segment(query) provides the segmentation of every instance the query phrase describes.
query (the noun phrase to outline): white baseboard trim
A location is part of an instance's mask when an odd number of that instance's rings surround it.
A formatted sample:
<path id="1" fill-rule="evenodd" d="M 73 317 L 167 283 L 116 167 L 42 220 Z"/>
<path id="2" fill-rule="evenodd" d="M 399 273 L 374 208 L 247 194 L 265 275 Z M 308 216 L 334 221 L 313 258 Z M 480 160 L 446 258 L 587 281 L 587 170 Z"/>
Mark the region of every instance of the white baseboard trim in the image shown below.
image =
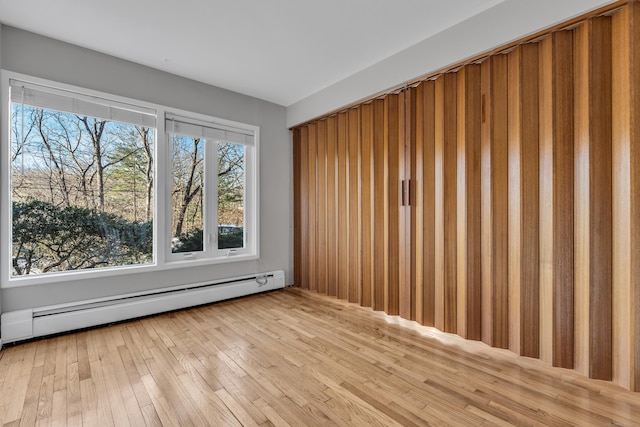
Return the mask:
<path id="1" fill-rule="evenodd" d="M 127 294 L 106 298 L 45 307 L 8 312 L 1 315 L 1 328 L 0 335 L 6 343 L 24 340 L 137 318 L 146 316 L 225 300 L 278 289 L 284 288 L 284 272 L 279 270 L 271 272 L 219 280 L 212 283 L 200 283 L 156 290 L 144 293 Z"/>

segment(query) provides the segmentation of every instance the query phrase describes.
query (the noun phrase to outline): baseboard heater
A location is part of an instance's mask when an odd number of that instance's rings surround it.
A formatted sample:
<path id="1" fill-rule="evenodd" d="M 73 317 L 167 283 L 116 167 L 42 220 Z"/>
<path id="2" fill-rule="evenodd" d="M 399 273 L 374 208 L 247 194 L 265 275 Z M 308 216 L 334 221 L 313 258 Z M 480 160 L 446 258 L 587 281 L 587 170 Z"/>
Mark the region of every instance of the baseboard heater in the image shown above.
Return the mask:
<path id="1" fill-rule="evenodd" d="M 140 292 L 65 304 L 2 313 L 0 335 L 3 343 L 8 343 L 96 326 L 219 301 L 284 288 L 284 272 L 280 270 L 270 272 L 218 280 L 210 282 L 184 285 L 144 292 Z"/>

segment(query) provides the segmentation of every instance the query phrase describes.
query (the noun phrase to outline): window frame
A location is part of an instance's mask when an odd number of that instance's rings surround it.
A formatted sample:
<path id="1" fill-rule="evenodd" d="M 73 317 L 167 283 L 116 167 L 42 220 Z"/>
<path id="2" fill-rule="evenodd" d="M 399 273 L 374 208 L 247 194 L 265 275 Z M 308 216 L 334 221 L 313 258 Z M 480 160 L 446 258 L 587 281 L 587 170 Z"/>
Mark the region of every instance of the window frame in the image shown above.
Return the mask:
<path id="1" fill-rule="evenodd" d="M 234 259 L 238 257 L 246 257 L 257 251 L 255 231 L 257 227 L 256 216 L 249 214 L 257 208 L 256 191 L 257 182 L 256 175 L 257 163 L 256 159 L 257 143 L 257 129 L 253 129 L 254 144 L 237 144 L 245 147 L 244 159 L 245 163 L 244 214 L 244 247 L 231 250 L 218 248 L 218 211 L 216 202 L 218 198 L 217 171 L 217 147 L 220 142 L 229 142 L 222 139 L 207 138 L 203 136 L 204 144 L 205 178 L 212 175 L 213 179 L 206 179 L 205 183 L 210 183 L 204 190 L 204 208 L 205 212 L 203 238 L 205 249 L 201 251 L 173 253 L 170 246 L 166 247 L 165 259 L 172 262 L 187 260 L 210 259 Z M 218 119 L 213 122 L 211 117 L 193 113 L 187 113 L 183 111 L 172 110 L 164 115 L 211 128 L 250 130 L 245 127 L 238 126 L 237 122 L 225 121 Z M 173 132 L 169 129 L 165 129 L 165 135 L 167 147 L 167 158 L 170 163 L 172 150 L 171 135 L 187 135 L 177 132 Z M 171 200 L 166 200 L 165 213 L 168 220 L 164 231 L 168 236 L 172 236 L 171 223 Z M 173 177 L 169 166 L 167 170 L 165 185 L 171 191 L 173 184 Z"/>
<path id="2" fill-rule="evenodd" d="M 219 118 L 212 116 L 103 92 L 35 77 L 2 69 L 0 73 L 1 95 L 3 108 L 0 120 L 0 191 L 0 282 L 1 289 L 107 277 L 191 267 L 222 264 L 259 259 L 260 238 L 259 187 L 260 130 L 259 126 Z M 75 93 L 81 96 L 98 98 L 156 111 L 154 154 L 153 223 L 153 262 L 148 264 L 55 272 L 30 276 L 13 276 L 11 266 L 12 242 L 11 139 L 10 117 L 11 113 L 10 81 L 14 79 L 59 91 Z M 166 115 L 178 115 L 225 127 L 240 129 L 253 134 L 253 146 L 245 145 L 246 160 L 245 173 L 245 249 L 228 255 L 224 250 L 193 258 L 171 256 L 171 235 L 171 201 L 171 147 L 165 127 Z M 216 213 L 218 204 L 212 203 Z"/>

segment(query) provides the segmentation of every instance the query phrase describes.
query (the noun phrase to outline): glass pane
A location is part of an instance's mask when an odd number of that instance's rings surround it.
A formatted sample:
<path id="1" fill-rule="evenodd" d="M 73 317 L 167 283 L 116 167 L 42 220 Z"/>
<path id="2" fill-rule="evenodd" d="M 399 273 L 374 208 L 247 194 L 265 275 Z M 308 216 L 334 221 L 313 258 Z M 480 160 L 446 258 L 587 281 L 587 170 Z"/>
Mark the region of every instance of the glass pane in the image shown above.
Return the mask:
<path id="1" fill-rule="evenodd" d="M 11 107 L 11 177 L 12 227 L 12 276 L 33 275 L 64 271 L 103 268 L 117 266 L 148 264 L 153 262 L 153 146 L 155 139 L 155 130 L 139 126 L 64 113 L 15 103 Z"/>
<path id="2" fill-rule="evenodd" d="M 219 142 L 218 148 L 218 249 L 235 249 L 244 248 L 245 201 L 245 146 L 226 142 Z"/>
<path id="3" fill-rule="evenodd" d="M 173 253 L 194 252 L 204 251 L 203 239 L 204 216 L 204 139 L 180 135 L 171 135 L 173 150 L 172 162 L 173 172 L 172 207 L 171 211 L 172 221 L 172 237 L 171 244 Z"/>

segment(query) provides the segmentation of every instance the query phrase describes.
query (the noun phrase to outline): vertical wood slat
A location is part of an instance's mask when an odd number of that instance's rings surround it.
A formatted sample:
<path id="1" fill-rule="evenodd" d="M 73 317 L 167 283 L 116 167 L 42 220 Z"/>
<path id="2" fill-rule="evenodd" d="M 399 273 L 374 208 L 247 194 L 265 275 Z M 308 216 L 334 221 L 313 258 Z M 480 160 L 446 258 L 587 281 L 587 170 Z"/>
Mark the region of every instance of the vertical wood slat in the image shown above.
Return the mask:
<path id="1" fill-rule="evenodd" d="M 612 120 L 612 163 L 613 167 L 612 188 L 612 215 L 613 219 L 612 240 L 612 274 L 613 299 L 612 304 L 613 318 L 612 331 L 613 362 L 612 372 L 613 380 L 621 386 L 634 391 L 640 391 L 640 222 L 638 204 L 640 189 L 640 140 L 639 136 L 640 112 L 638 108 L 638 89 L 640 85 L 640 70 L 638 66 L 640 59 L 640 3 L 633 2 L 612 17 L 612 44 L 613 48 L 612 65 L 612 105 L 614 106 Z"/>
<path id="2" fill-rule="evenodd" d="M 573 201 L 574 197 L 573 158 L 573 31 L 563 31 L 552 34 L 540 43 L 540 250 L 540 355 L 543 360 L 556 366 L 573 368 L 574 351 L 573 254 Z"/>
<path id="3" fill-rule="evenodd" d="M 456 214 L 457 224 L 457 258 L 456 262 L 457 270 L 457 334 L 468 339 L 467 320 L 467 288 L 468 284 L 467 269 L 467 241 L 468 234 L 467 221 L 467 198 L 469 194 L 467 190 L 467 173 L 469 172 L 467 162 L 467 137 L 466 133 L 467 117 L 466 113 L 467 101 L 467 88 L 466 81 L 469 69 L 464 67 L 457 72 L 458 79 L 457 98 L 457 164 L 456 168 L 457 176 L 457 199 L 456 204 L 457 210 Z"/>
<path id="4" fill-rule="evenodd" d="M 317 212 L 318 208 L 317 203 L 317 154 L 316 131 L 317 125 L 313 123 L 308 126 L 307 139 L 307 149 L 308 157 L 307 170 L 308 176 L 307 180 L 308 190 L 308 211 L 307 234 L 308 245 L 307 254 L 308 260 L 307 264 L 308 272 L 308 288 L 313 291 L 317 291 L 317 243 L 316 239 L 317 229 Z"/>
<path id="5" fill-rule="evenodd" d="M 493 247 L 492 265 L 494 285 L 493 292 L 493 346 L 500 348 L 508 348 L 509 329 L 508 282 L 508 226 L 509 222 L 508 213 L 508 70 L 507 55 L 498 55 L 491 58 L 492 62 L 491 83 L 492 96 L 491 113 L 493 139 L 491 147 L 492 165 L 492 175 L 491 188 Z"/>
<path id="6" fill-rule="evenodd" d="M 612 235 L 612 302 L 613 312 L 617 314 L 613 319 L 612 328 L 612 341 L 613 355 L 612 377 L 615 382 L 627 388 L 634 388 L 631 374 L 633 370 L 632 357 L 632 347 L 634 327 L 631 317 L 633 295 L 631 291 L 631 261 L 630 257 L 631 203 L 631 145 L 633 126 L 631 117 L 633 93 L 631 82 L 633 74 L 632 55 L 632 44 L 630 33 L 632 8 L 626 8 L 612 18 L 612 41 L 613 45 L 612 62 L 612 104 L 616 106 L 612 116 L 612 216 L 613 220 Z"/>
<path id="7" fill-rule="evenodd" d="M 482 64 L 483 121 L 482 136 L 482 188 L 486 190 L 482 196 L 482 281 L 483 341 L 496 347 L 507 348 L 509 327 L 508 308 L 508 222 L 508 106 L 507 98 L 508 88 L 508 77 L 507 56 L 497 55 L 490 58 Z"/>
<path id="8" fill-rule="evenodd" d="M 575 274 L 574 304 L 575 314 L 575 369 L 588 376 L 589 371 L 589 230 L 590 213 L 589 204 L 589 102 L 588 95 L 589 79 L 588 44 L 589 40 L 588 31 L 588 21 L 575 30 L 574 78 L 575 82 L 574 98 L 575 144 L 574 148 L 575 174 L 575 245 Z"/>
<path id="9" fill-rule="evenodd" d="M 424 115 L 424 83 L 411 90 L 411 121 L 410 125 L 412 133 L 411 137 L 410 154 L 410 197 L 411 202 L 410 213 L 410 223 L 408 230 L 412 235 L 410 261 L 411 272 L 410 276 L 412 305 L 411 310 L 411 319 L 422 323 L 424 318 L 424 262 L 424 252 L 423 247 L 425 238 L 423 221 L 424 217 L 423 187 L 424 183 L 423 161 L 424 157 L 423 151 Z"/>
<path id="10" fill-rule="evenodd" d="M 573 144 L 573 31 L 563 31 L 552 34 L 542 41 L 540 49 L 540 109 L 540 300 L 541 324 L 540 354 L 543 360 L 558 367 L 572 368 L 574 361 L 574 215 Z"/>
<path id="11" fill-rule="evenodd" d="M 630 275 L 631 279 L 629 300 L 631 305 L 630 322 L 627 329 L 630 334 L 630 345 L 632 354 L 629 368 L 631 383 L 631 390 L 640 392 L 640 108 L 631 108 L 632 114 L 630 121 L 630 184 L 631 190 L 630 215 L 631 221 L 630 234 L 631 268 Z M 629 6 L 630 22 L 630 63 L 632 67 L 629 72 L 633 79 L 630 83 L 632 96 L 629 101 L 631 106 L 637 106 L 640 101 L 640 70 L 639 66 L 640 62 L 640 4 L 635 2 Z"/>
<path id="12" fill-rule="evenodd" d="M 385 134 L 385 102 L 381 100 L 373 100 L 373 144 L 374 166 L 374 263 L 373 306 L 374 310 L 385 310 L 385 303 L 387 290 L 388 276 L 388 206 L 387 202 L 388 194 L 388 143 Z"/>
<path id="13" fill-rule="evenodd" d="M 337 115 L 337 162 L 338 166 L 337 181 L 338 217 L 337 215 L 338 229 L 338 233 L 336 236 L 338 243 L 338 278 L 337 295 L 339 299 L 347 299 L 349 275 L 349 242 L 348 211 L 349 207 L 348 202 L 349 198 L 348 189 L 348 156 L 347 121 L 347 113 L 344 112 Z"/>
<path id="14" fill-rule="evenodd" d="M 436 272 L 436 181 L 435 141 L 436 129 L 435 123 L 436 85 L 434 81 L 427 81 L 421 84 L 423 88 L 423 97 L 421 101 L 423 105 L 422 124 L 422 137 L 423 157 L 422 161 L 423 171 L 422 177 L 423 203 L 423 282 L 422 324 L 429 326 L 435 326 L 435 310 L 436 298 L 435 294 Z"/>
<path id="15" fill-rule="evenodd" d="M 521 245 L 522 238 L 521 231 L 522 212 L 521 199 L 522 190 L 521 185 L 522 120 L 523 112 L 521 111 L 523 94 L 521 93 L 523 82 L 521 78 L 521 66 L 522 46 L 519 46 L 507 55 L 508 65 L 508 219 L 508 307 L 509 335 L 508 346 L 510 350 L 517 354 L 521 354 Z"/>
<path id="16" fill-rule="evenodd" d="M 612 183 L 611 162 L 611 28 L 609 17 L 598 17 L 588 21 L 576 29 L 575 117 L 576 141 L 576 265 L 576 368 L 593 378 L 610 380 L 612 376 L 611 328 L 612 304 L 612 263 L 611 254 L 612 210 L 611 187 Z"/>
<path id="17" fill-rule="evenodd" d="M 592 38 L 596 45 L 590 53 L 593 60 L 591 73 L 597 86 L 592 96 L 593 110 L 592 120 L 594 143 L 590 147 L 590 159 L 593 159 L 590 166 L 590 207 L 592 214 L 590 245 L 591 270 L 590 275 L 590 327 L 591 331 L 590 354 L 590 378 L 612 380 L 612 257 L 612 164 L 611 119 L 612 112 L 611 97 L 611 54 L 611 17 L 600 17 L 592 19 Z"/>
<path id="18" fill-rule="evenodd" d="M 331 296 L 337 296 L 338 272 L 338 218 L 337 211 L 338 207 L 337 190 L 337 118 L 335 116 L 327 118 L 327 165 L 327 234 L 327 294 Z"/>
<path id="19" fill-rule="evenodd" d="M 361 255 L 360 251 L 361 243 L 361 226 L 360 222 L 361 214 L 360 210 L 362 193 L 361 188 L 360 163 L 360 107 L 349 110 L 347 118 L 348 122 L 348 155 L 349 195 L 348 199 L 349 207 L 348 227 L 349 233 L 349 257 L 348 293 L 347 298 L 349 302 L 359 303 L 361 296 Z"/>
<path id="20" fill-rule="evenodd" d="M 490 191 L 492 183 L 492 122 L 491 118 L 492 92 L 492 61 L 488 59 L 481 63 L 481 101 L 482 105 L 481 118 L 481 166 L 480 175 L 482 191 L 481 196 L 481 276 L 482 280 L 481 289 L 481 305 L 482 315 L 481 340 L 492 347 L 494 340 L 493 335 L 494 324 L 493 311 L 494 278 L 492 265 L 494 256 L 493 243 L 492 200 L 492 192 Z"/>
<path id="21" fill-rule="evenodd" d="M 400 262 L 401 256 L 401 229 L 402 225 L 401 212 L 401 180 L 404 175 L 403 164 L 403 141 L 400 133 L 403 102 L 402 94 L 393 94 L 385 98 L 385 123 L 386 127 L 385 136 L 388 149 L 388 237 L 388 256 L 389 260 L 388 269 L 388 281 L 386 289 L 385 310 L 388 314 L 398 315 L 400 306 L 401 268 Z"/>
<path id="22" fill-rule="evenodd" d="M 554 286 L 553 305 L 553 365 L 573 369 L 575 357 L 575 346 L 574 269 L 574 180 L 573 167 L 574 161 L 573 96 L 573 32 L 561 32 L 553 35 L 554 50 L 553 55 L 554 66 L 553 70 L 554 86 L 554 111 L 553 172 L 554 176 L 553 191 L 553 282 Z"/>
<path id="23" fill-rule="evenodd" d="M 531 43 L 516 48 L 508 55 L 509 67 L 509 117 L 509 253 L 509 347 L 514 352 L 531 357 L 539 357 L 539 347 L 539 218 L 538 183 L 539 176 L 538 117 L 538 68 L 538 44 Z"/>
<path id="24" fill-rule="evenodd" d="M 300 183 L 301 166 L 300 159 L 300 147 L 301 141 L 300 132 L 300 128 L 295 128 L 292 135 L 293 147 L 293 181 L 294 203 L 294 255 L 294 285 L 301 286 L 301 243 L 302 239 L 301 228 L 301 216 L 300 203 L 302 195 L 301 196 Z"/>
<path id="25" fill-rule="evenodd" d="M 411 200 L 411 172 L 412 168 L 411 158 L 415 137 L 415 128 L 412 124 L 414 90 L 407 88 L 401 92 L 400 130 L 400 158 L 402 174 L 401 178 L 404 182 L 403 193 L 404 205 L 400 207 L 400 251 L 399 264 L 400 268 L 399 291 L 399 315 L 405 319 L 415 320 L 415 292 L 413 288 L 415 284 L 412 280 L 412 247 L 414 246 L 411 226 L 411 204 L 415 201 Z"/>
<path id="26" fill-rule="evenodd" d="M 481 340 L 481 334 L 481 237 L 481 202 L 480 161 L 481 139 L 481 67 L 477 64 L 465 66 L 458 74 L 458 88 L 457 175 L 457 268 L 458 288 L 457 326 L 458 334 L 468 339 Z"/>
<path id="27" fill-rule="evenodd" d="M 540 297 L 539 288 L 539 136 L 539 46 L 536 42 L 522 46 L 521 67 L 522 94 L 521 187 L 521 210 L 522 214 L 521 227 L 521 298 L 520 306 L 521 316 L 521 352 L 524 356 L 538 358 L 539 354 Z"/>
<path id="28" fill-rule="evenodd" d="M 540 256 L 540 313 L 540 359 L 551 365 L 553 361 L 553 321 L 554 317 L 553 300 L 554 285 L 553 278 L 553 237 L 554 233 L 553 224 L 553 194 L 554 188 L 553 161 L 554 125 L 553 114 L 554 108 L 553 99 L 554 91 L 553 62 L 554 36 L 550 35 L 540 41 L 539 58 L 540 73 L 539 86 L 539 103 L 540 107 L 539 124 L 539 172 L 539 188 L 540 240 L 539 244 Z"/>
<path id="29" fill-rule="evenodd" d="M 444 76 L 440 76 L 435 80 L 434 141 L 434 217 L 435 224 L 434 237 L 434 271 L 434 326 L 441 330 L 445 330 L 445 306 L 446 302 L 445 295 L 445 230 L 444 181 L 444 115 L 445 81 Z"/>
<path id="30" fill-rule="evenodd" d="M 373 229 L 374 221 L 374 207 L 373 156 L 373 104 L 369 103 L 362 106 L 361 120 L 362 122 L 361 159 L 361 184 L 362 198 L 361 202 L 362 216 L 362 270 L 361 274 L 362 284 L 362 290 L 361 305 L 365 307 L 373 307 L 374 256 L 373 258 L 374 233 Z"/>
<path id="31" fill-rule="evenodd" d="M 323 293 L 327 293 L 327 191 L 327 124 L 326 120 L 322 120 L 317 123 L 317 215 L 317 233 L 316 237 L 317 245 L 317 264 L 316 268 L 317 274 L 317 291 Z"/>
<path id="32" fill-rule="evenodd" d="M 301 269 L 301 286 L 305 289 L 309 289 L 309 245 L 307 236 L 309 235 L 308 225 L 309 217 L 309 213 L 308 196 L 309 192 L 308 177 L 308 164 L 309 160 L 308 147 L 308 127 L 306 126 L 300 129 L 300 157 L 301 161 L 300 174 L 300 189 L 302 197 L 300 201 L 301 219 L 301 235 L 306 237 L 301 243 L 300 267 Z"/>
<path id="33" fill-rule="evenodd" d="M 453 333 L 457 332 L 457 240 L 456 236 L 457 230 L 457 199 L 456 195 L 457 191 L 457 163 L 456 159 L 457 155 L 457 76 L 453 73 L 444 74 L 443 121 L 443 174 L 444 238 L 444 331 Z"/>
<path id="34" fill-rule="evenodd" d="M 630 364 L 627 368 L 630 372 L 631 390 L 640 392 L 640 109 L 631 107 L 632 115 L 630 119 L 630 195 L 631 199 L 630 206 L 630 215 L 631 221 L 630 234 L 631 268 L 630 275 L 631 279 L 629 296 L 631 312 L 628 329 L 630 336 L 630 349 L 632 353 Z M 628 6 L 630 10 L 630 60 L 631 68 L 629 72 L 633 79 L 630 83 L 631 87 L 631 97 L 629 102 L 631 106 L 637 106 L 640 101 L 640 48 L 640 5 L 637 1 Z"/>

